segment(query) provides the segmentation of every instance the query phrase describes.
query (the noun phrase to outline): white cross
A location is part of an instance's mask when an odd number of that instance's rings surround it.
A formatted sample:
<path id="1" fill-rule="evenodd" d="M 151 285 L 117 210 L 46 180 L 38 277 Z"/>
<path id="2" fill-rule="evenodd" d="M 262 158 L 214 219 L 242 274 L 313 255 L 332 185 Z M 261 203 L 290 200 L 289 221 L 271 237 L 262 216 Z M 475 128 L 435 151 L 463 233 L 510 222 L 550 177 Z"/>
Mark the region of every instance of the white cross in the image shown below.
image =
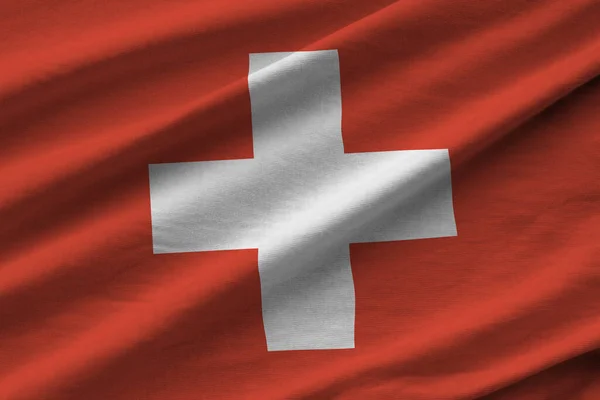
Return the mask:
<path id="1" fill-rule="evenodd" d="M 457 235 L 452 204 L 449 155 L 447 150 L 428 150 L 345 153 L 341 133 L 341 99 L 338 52 L 332 51 L 251 54 L 248 81 L 251 98 L 254 158 L 234 160 L 149 164 L 153 245 L 154 253 L 167 253 L 243 249 L 258 249 L 258 262 L 261 287 L 263 320 L 268 351 L 354 348 L 355 298 L 348 243 L 389 241 L 453 236 Z M 398 260 L 399 272 L 402 260 Z"/>

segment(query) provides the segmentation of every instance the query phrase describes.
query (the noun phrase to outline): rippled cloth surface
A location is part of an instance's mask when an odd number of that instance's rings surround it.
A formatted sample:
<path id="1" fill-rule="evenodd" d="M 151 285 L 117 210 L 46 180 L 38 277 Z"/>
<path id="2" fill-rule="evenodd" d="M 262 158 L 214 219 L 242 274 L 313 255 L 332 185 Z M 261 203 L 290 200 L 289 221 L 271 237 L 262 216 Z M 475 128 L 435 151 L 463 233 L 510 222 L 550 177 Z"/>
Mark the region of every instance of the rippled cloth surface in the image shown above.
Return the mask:
<path id="1" fill-rule="evenodd" d="M 315 1 L 3 0 L 0 9 L 0 399 L 140 399 L 378 399 L 423 400 L 458 399 L 600 399 L 600 89 L 600 4 L 597 0 L 543 1 Z M 248 54 L 333 49 L 339 53 L 344 151 L 357 153 L 449 148 L 456 237 L 350 245 L 356 301 L 355 349 L 269 352 L 265 345 L 257 251 L 243 250 L 153 254 L 148 164 L 251 158 L 253 154 L 252 124 L 248 78 Z"/>

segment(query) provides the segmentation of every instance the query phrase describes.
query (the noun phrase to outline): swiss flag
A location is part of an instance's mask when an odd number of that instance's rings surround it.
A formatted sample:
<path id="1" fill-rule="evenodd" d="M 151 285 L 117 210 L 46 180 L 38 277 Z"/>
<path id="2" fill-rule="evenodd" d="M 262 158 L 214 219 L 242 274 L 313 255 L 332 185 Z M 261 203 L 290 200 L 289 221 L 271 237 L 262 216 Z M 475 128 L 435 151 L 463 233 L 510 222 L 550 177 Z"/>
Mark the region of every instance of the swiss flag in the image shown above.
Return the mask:
<path id="1" fill-rule="evenodd" d="M 375 0 L 317 1 L 95 0 L 63 1 L 7 0 L 0 3 L 0 400 L 393 399 L 403 400 L 524 399 L 600 399 L 600 80 L 600 4 L 597 0 L 503 1 Z M 301 346 L 270 347 L 261 248 L 179 249 L 195 230 L 168 244 L 173 251 L 162 250 L 152 176 L 154 166 L 258 160 L 256 104 L 250 71 L 253 55 L 282 54 L 325 54 L 335 67 L 341 95 L 341 139 L 344 155 L 447 150 L 451 183 L 450 208 L 439 208 L 450 228 L 408 240 L 348 240 L 354 306 L 349 341 L 328 341 L 317 350 L 314 337 Z M 283 68 L 282 83 L 265 87 L 276 96 L 294 72 L 310 70 L 312 59 Z M 301 85 L 272 102 L 275 107 L 304 90 Z M 282 169 L 295 162 L 293 152 L 279 160 Z M 351 184 L 364 169 L 359 169 L 340 183 Z M 324 228 L 316 244 L 328 239 L 331 230 Z M 343 216 L 355 209 L 331 208 Z M 330 116 L 329 102 L 317 108 Z M 316 198 L 330 189 L 318 187 Z M 321 82 L 306 88 L 326 89 Z M 363 224 L 351 231 L 360 237 Z M 235 197 L 221 196 L 216 205 Z M 420 179 L 419 170 L 406 179 Z"/>

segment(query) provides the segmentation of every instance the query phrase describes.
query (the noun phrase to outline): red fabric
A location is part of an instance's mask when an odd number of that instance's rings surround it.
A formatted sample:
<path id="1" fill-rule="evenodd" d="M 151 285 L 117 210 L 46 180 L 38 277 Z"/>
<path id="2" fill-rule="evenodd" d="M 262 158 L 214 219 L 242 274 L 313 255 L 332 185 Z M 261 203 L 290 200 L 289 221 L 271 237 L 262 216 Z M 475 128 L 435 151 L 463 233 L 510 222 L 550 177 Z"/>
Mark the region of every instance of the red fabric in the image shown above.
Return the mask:
<path id="1" fill-rule="evenodd" d="M 0 2 L 0 346 L 0 399 L 114 400 L 271 399 L 430 399 L 600 400 L 600 178 L 600 67 L 600 2 L 593 0 L 382 1 L 170 0 L 4 0 Z M 251 153 L 251 124 L 247 77 L 249 52 L 339 49 L 341 73 L 345 151 L 367 151 L 450 148 L 458 237 L 415 241 L 352 245 L 351 256 L 356 288 L 356 350 L 267 352 L 263 334 L 256 252 L 245 251 L 152 255 L 147 163 L 248 157 Z"/>

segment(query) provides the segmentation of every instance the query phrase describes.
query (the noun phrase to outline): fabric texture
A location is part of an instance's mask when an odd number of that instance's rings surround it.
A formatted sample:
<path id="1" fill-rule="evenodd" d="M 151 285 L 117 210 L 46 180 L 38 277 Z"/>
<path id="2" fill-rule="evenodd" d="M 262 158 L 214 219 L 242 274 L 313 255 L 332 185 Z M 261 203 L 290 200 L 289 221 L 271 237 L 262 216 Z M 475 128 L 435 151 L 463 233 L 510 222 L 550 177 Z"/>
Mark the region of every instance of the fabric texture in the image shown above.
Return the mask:
<path id="1" fill-rule="evenodd" d="M 0 3 L 0 367 L 0 400 L 392 399 L 405 400 L 600 400 L 600 1 L 596 0 L 420 0 L 386 1 L 231 0 L 5 0 Z M 198 186 L 185 204 L 209 204 L 197 220 L 171 218 L 179 206 L 169 197 L 182 183 L 194 188 L 193 166 L 238 165 L 236 160 L 258 160 L 261 148 L 270 164 L 267 175 L 253 175 L 253 166 L 234 169 L 231 186 L 247 189 L 237 203 L 261 210 L 260 219 L 245 209 L 218 208 L 237 195 L 221 190 L 207 203 L 205 186 Z M 333 248 L 333 226 L 344 226 L 344 252 L 336 259 L 353 295 L 329 310 L 317 295 L 332 287 L 323 275 L 294 284 L 305 269 L 329 265 L 316 256 Z M 291 346 L 288 333 L 316 309 L 320 328 L 329 323 L 351 337 Z M 448 175 L 426 166 L 449 164 L 451 188 L 444 184 L 431 215 L 418 211 L 429 202 L 414 201 L 397 213 L 375 213 L 377 203 L 400 207 L 409 186 L 424 194 Z M 329 149 L 304 138 L 322 131 L 341 135 L 343 159 L 359 160 L 346 170 L 326 162 Z M 272 67 L 283 54 L 291 59 L 325 53 L 328 67 L 311 72 L 311 62 L 292 63 L 281 71 Z M 266 224 L 263 215 L 289 215 L 309 233 L 307 237 Z M 395 155 L 424 152 L 434 159 L 398 170 Z M 366 193 L 392 171 L 396 176 L 375 203 Z M 294 165 L 303 166 L 281 187 L 268 178 Z M 277 277 L 278 291 L 268 293 L 271 272 L 283 265 L 295 272 Z M 278 249 L 262 257 L 261 245 L 287 240 L 285 258 Z M 358 225 L 334 225 L 358 211 L 365 217 Z M 269 320 L 274 322 L 279 345 L 268 348 Z M 208 186 L 224 187 L 198 166 Z M 299 179 L 326 170 L 327 181 Z M 276 326 L 282 315 L 294 315 L 282 331 Z M 284 156 L 271 153 L 272 140 L 279 140 Z M 375 214 L 391 216 L 371 229 Z M 256 225 L 269 234 L 254 241 Z M 301 253 L 308 236 L 314 253 Z M 225 231 L 208 235 L 212 223 Z M 313 203 L 330 207 L 309 212 Z M 345 322 L 333 325 L 342 309 Z M 178 234 L 158 237 L 161 229 Z"/>

